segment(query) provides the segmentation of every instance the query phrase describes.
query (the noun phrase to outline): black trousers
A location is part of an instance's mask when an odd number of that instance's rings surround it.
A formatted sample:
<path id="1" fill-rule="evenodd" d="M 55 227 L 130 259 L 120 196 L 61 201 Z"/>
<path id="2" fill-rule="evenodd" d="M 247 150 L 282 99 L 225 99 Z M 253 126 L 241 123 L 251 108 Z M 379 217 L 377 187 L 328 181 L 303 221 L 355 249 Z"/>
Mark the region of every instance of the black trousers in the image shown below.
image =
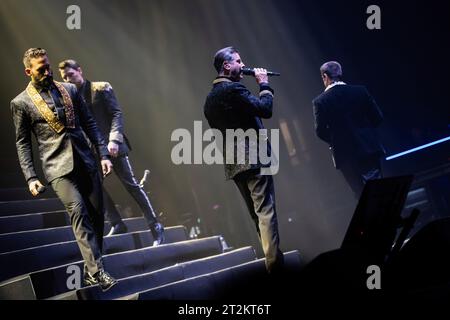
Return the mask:
<path id="1" fill-rule="evenodd" d="M 69 215 L 74 234 L 81 252 L 85 264 L 83 268 L 91 274 L 95 274 L 98 271 L 103 268 L 102 256 L 103 242 L 104 218 L 103 201 L 100 172 L 88 172 L 81 160 L 79 159 L 74 162 L 74 169 L 70 174 L 54 179 L 50 184 L 64 205 Z"/>
<path id="2" fill-rule="evenodd" d="M 359 200 L 365 185 L 367 181 L 374 179 L 378 179 L 382 178 L 381 164 L 381 160 L 379 156 L 374 156 L 360 159 L 350 159 L 342 164 L 339 169 L 342 173 L 345 179 L 351 188 L 357 200 Z"/>
<path id="3" fill-rule="evenodd" d="M 112 158 L 111 160 L 113 164 L 113 169 L 117 176 L 124 186 L 125 188 L 137 203 L 142 211 L 144 217 L 149 225 L 157 222 L 157 218 L 147 194 L 136 179 L 133 172 L 128 156 L 124 155 L 116 158 Z M 113 201 L 107 191 L 103 188 L 106 213 L 108 220 L 114 225 L 121 222 L 122 218 L 117 210 Z"/>
<path id="4" fill-rule="evenodd" d="M 257 229 L 266 259 L 266 266 L 268 271 L 271 272 L 279 268 L 283 265 L 283 255 L 279 248 L 279 238 L 278 225 L 276 211 L 274 185 L 272 175 L 260 175 L 260 169 L 249 170 L 239 174 L 233 179 L 242 195 Z"/>

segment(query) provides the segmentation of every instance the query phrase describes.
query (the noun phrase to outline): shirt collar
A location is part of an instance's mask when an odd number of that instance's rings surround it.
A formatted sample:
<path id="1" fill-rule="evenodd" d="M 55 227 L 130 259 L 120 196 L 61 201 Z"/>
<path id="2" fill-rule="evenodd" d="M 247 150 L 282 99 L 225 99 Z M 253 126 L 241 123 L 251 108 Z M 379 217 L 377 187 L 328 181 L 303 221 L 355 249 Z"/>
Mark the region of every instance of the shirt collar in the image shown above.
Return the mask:
<path id="1" fill-rule="evenodd" d="M 342 81 L 337 81 L 335 82 L 334 82 L 327 86 L 324 91 L 326 91 L 337 85 L 346 85 L 346 83 Z"/>
<path id="2" fill-rule="evenodd" d="M 213 82 L 214 85 L 222 82 L 233 82 L 232 80 L 227 77 L 223 76 L 218 76 L 218 78 L 217 76 Z"/>

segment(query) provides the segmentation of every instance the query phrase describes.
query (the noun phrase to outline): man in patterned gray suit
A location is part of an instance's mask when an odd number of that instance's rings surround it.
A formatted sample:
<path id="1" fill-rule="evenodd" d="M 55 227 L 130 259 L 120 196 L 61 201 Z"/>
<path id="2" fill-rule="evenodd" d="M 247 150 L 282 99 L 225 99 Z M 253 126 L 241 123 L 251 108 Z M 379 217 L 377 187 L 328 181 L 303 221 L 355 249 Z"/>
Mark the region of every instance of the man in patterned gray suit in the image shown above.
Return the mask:
<path id="1" fill-rule="evenodd" d="M 83 78 L 83 72 L 80 65 L 74 60 L 69 59 L 60 62 L 59 67 L 61 76 L 65 82 L 69 82 L 76 85 L 95 118 L 103 137 L 108 142 L 108 150 L 112 158 L 112 162 L 114 166 L 114 171 L 126 189 L 139 205 L 147 222 L 154 239 L 154 245 L 160 245 L 164 240 L 164 229 L 162 224 L 158 222 L 157 218 L 150 201 L 142 186 L 137 181 L 135 177 L 128 157 L 128 153 L 131 149 L 130 144 L 124 133 L 124 128 L 123 115 L 119 104 L 116 98 L 112 86 L 107 82 L 92 82 Z M 111 223 L 112 227 L 108 235 L 118 234 L 127 232 L 127 228 L 108 193 L 103 188 L 106 210 L 106 214 Z"/>
<path id="2" fill-rule="evenodd" d="M 101 167 L 105 176 L 111 172 L 112 166 L 105 142 L 92 115 L 84 104 L 75 85 L 53 81 L 53 75 L 46 51 L 41 48 L 30 48 L 25 52 L 23 60 L 26 75 L 32 78 L 26 89 L 11 101 L 11 109 L 15 127 L 17 152 L 20 164 L 31 193 L 35 196 L 44 191 L 45 187 L 38 178 L 33 161 L 31 132 L 35 135 L 44 173 L 46 178 L 64 205 L 70 217 L 71 224 L 84 261 L 84 285 L 99 284 L 104 291 L 110 288 L 117 282 L 104 270 L 102 259 L 104 216 L 100 174 L 94 155 L 83 134 L 83 130 L 94 146 L 101 159 Z"/>

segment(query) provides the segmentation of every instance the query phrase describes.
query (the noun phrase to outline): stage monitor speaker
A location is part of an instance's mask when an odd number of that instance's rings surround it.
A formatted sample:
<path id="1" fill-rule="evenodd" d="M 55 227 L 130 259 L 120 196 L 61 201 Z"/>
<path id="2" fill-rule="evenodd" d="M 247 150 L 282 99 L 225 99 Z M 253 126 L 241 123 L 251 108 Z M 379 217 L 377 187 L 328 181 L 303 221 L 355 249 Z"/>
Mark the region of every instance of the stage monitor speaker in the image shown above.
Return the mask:
<path id="1" fill-rule="evenodd" d="M 383 263 L 386 256 L 390 251 L 393 245 L 401 219 L 401 215 L 404 204 L 413 179 L 413 175 L 393 177 L 367 181 L 346 233 L 340 249 L 352 249 L 356 248 L 369 253 L 373 256 L 375 262 Z"/>

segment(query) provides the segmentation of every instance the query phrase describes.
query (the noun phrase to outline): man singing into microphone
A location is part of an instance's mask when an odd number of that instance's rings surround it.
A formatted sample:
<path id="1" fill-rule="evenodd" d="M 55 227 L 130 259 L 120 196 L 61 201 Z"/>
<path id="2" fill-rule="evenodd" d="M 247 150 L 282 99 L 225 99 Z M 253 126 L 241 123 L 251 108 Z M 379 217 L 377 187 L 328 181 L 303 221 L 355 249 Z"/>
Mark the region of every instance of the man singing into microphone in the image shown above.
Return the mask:
<path id="1" fill-rule="evenodd" d="M 264 128 L 261 118 L 270 118 L 272 114 L 273 91 L 269 84 L 267 73 L 265 69 L 254 68 L 254 76 L 260 88 L 259 97 L 253 96 L 246 87 L 238 82 L 242 79 L 242 69 L 244 65 L 238 51 L 232 47 L 226 47 L 216 53 L 214 59 L 214 66 L 218 73 L 218 77 L 213 81 L 213 87 L 206 100 L 204 107 L 204 113 L 211 127 L 220 131 L 224 137 L 227 129 L 241 129 L 245 131 L 249 129 L 259 130 Z M 254 164 L 246 157 L 244 164 L 238 164 L 236 160 L 231 164 L 225 163 L 225 174 L 227 179 L 233 179 L 245 201 L 252 219 L 255 223 L 266 259 L 266 266 L 269 273 L 279 271 L 283 264 L 283 255 L 279 248 L 279 238 L 273 179 L 271 175 L 262 175 L 260 170 L 263 166 L 259 161 Z M 245 138 L 245 152 L 248 156 L 251 147 L 249 141 Z M 237 139 L 234 139 L 231 148 L 238 149 Z M 224 151 L 224 158 L 227 158 Z"/>
<path id="2" fill-rule="evenodd" d="M 109 142 L 108 149 L 111 156 L 114 167 L 114 171 L 126 189 L 138 204 L 142 211 L 153 237 L 154 241 L 153 245 L 158 245 L 162 243 L 164 239 L 164 229 L 162 224 L 158 222 L 157 218 L 149 199 L 143 188 L 135 178 L 128 156 L 128 152 L 132 149 L 124 133 L 122 112 L 111 85 L 107 82 L 93 82 L 84 79 L 81 67 L 76 61 L 71 59 L 60 62 L 59 67 L 61 76 L 65 82 L 69 82 L 76 85 L 85 100 L 86 104 L 93 114 L 97 122 L 104 139 Z M 127 228 L 108 193 L 104 190 L 106 213 L 112 227 L 108 235 L 118 234 L 127 232 Z"/>

